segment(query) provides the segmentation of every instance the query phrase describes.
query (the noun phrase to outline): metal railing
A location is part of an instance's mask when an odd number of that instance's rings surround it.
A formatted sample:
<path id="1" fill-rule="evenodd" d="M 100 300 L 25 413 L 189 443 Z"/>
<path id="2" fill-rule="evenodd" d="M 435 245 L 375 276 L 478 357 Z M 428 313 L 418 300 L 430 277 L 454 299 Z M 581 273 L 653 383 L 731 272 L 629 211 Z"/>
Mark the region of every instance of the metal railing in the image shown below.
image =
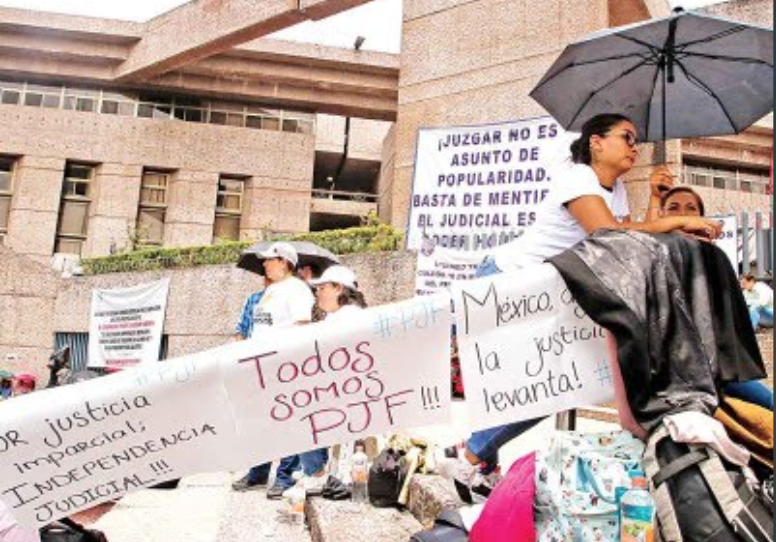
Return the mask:
<path id="1" fill-rule="evenodd" d="M 312 189 L 312 197 L 316 199 L 324 199 L 344 201 L 349 201 L 363 203 L 378 203 L 379 196 L 376 194 L 357 192 L 330 190 L 324 189 Z"/>

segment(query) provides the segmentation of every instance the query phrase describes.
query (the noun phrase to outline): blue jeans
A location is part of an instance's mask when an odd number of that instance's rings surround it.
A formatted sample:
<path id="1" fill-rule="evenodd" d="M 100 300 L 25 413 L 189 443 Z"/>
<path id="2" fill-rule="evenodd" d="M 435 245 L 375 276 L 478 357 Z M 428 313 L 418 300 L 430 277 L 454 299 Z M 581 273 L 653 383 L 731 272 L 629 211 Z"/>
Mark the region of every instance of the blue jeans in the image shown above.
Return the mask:
<path id="1" fill-rule="evenodd" d="M 284 488 L 288 488 L 294 485 L 293 473 L 301 468 L 304 474 L 309 476 L 318 472 L 323 469 L 328 461 L 329 455 L 328 448 L 323 448 L 283 458 L 277 467 L 275 485 Z M 270 473 L 271 463 L 265 463 L 261 465 L 253 467 L 249 470 L 249 483 L 266 482 Z"/>
<path id="2" fill-rule="evenodd" d="M 528 430 L 546 418 L 546 416 L 521 421 L 476 432 L 471 435 L 467 441 L 466 447 L 469 452 L 474 455 L 486 464 L 482 469 L 483 474 L 490 474 L 498 465 L 498 452 L 501 447 Z"/>
<path id="3" fill-rule="evenodd" d="M 762 381 L 754 380 L 743 382 L 731 382 L 726 384 L 723 389 L 724 393 L 732 397 L 737 398 L 773 411 L 773 390 L 769 389 Z"/>
<path id="4" fill-rule="evenodd" d="M 528 430 L 547 417 L 540 417 L 534 419 L 521 421 L 473 433 L 467 441 L 467 450 L 486 464 L 481 471 L 485 474 L 489 474 L 498 466 L 498 452 L 499 448 Z M 487 256 L 478 267 L 476 274 L 477 278 L 494 275 L 501 272 L 497 265 L 493 256 Z"/>
<path id="5" fill-rule="evenodd" d="M 757 328 L 758 326 L 769 327 L 774 327 L 773 311 L 773 307 L 759 307 L 757 308 L 750 308 L 749 311 L 750 317 L 753 327 Z"/>

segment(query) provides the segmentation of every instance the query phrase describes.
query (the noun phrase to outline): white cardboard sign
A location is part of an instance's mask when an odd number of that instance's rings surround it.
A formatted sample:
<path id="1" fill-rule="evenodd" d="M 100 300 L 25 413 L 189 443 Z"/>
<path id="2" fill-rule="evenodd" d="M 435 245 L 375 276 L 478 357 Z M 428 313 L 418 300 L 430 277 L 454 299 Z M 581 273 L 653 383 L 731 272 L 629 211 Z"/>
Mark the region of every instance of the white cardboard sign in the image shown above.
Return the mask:
<path id="1" fill-rule="evenodd" d="M 547 263 L 524 268 L 520 273 L 505 273 L 465 282 L 456 283 L 453 288 L 456 326 L 470 422 L 475 430 L 551 414 L 578 407 L 606 402 L 613 399 L 613 383 L 610 371 L 604 329 L 592 322 L 576 303 L 556 269 Z"/>

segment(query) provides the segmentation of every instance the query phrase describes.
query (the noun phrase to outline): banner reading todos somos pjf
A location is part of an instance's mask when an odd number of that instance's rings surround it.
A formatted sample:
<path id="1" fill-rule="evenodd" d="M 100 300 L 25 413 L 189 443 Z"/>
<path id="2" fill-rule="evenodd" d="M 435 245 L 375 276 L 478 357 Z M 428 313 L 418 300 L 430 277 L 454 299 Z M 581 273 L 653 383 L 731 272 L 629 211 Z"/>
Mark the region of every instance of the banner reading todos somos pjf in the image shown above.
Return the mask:
<path id="1" fill-rule="evenodd" d="M 88 356 L 88 366 L 98 368 L 110 367 L 121 368 L 129 367 L 142 363 L 158 361 L 169 288 L 169 279 L 163 279 L 157 282 L 125 288 L 106 290 L 94 289 L 92 293 Z"/>
<path id="2" fill-rule="evenodd" d="M 45 390 L 0 403 L 0 498 L 19 521 L 31 526 L 42 525 L 137 489 L 194 473 L 241 469 L 288 455 L 386 432 L 420 426 L 450 423 L 449 356 L 452 299 L 445 293 L 365 310 L 352 319 L 263 332 L 256 338 L 158 364 L 148 364 L 75 385 Z"/>
<path id="3" fill-rule="evenodd" d="M 535 208 L 547 195 L 554 169 L 567 159 L 573 134 L 566 133 L 551 116 L 500 124 L 459 127 L 425 128 L 418 131 L 414 180 L 406 248 L 420 250 L 424 233 L 437 245 L 458 250 L 478 250 L 495 247 L 514 238 L 535 220 Z"/>

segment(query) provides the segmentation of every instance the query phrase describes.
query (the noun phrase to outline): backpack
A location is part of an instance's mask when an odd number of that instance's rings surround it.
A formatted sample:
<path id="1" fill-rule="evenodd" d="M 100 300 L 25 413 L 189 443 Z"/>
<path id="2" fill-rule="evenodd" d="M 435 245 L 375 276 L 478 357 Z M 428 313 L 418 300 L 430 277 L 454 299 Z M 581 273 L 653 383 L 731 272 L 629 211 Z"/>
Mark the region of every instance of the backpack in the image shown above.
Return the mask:
<path id="1" fill-rule="evenodd" d="M 367 489 L 370 503 L 376 507 L 391 507 L 397 504 L 403 485 L 405 476 L 403 455 L 393 448 L 386 448 L 375 459 L 369 471 Z"/>
<path id="2" fill-rule="evenodd" d="M 726 467 L 716 452 L 708 446 L 678 443 L 671 438 L 666 428 L 661 425 L 649 438 L 643 461 L 645 470 L 650 483 L 650 489 L 656 505 L 657 531 L 665 542 L 773 542 L 773 522 L 772 511 L 768 509 L 741 470 Z"/>

